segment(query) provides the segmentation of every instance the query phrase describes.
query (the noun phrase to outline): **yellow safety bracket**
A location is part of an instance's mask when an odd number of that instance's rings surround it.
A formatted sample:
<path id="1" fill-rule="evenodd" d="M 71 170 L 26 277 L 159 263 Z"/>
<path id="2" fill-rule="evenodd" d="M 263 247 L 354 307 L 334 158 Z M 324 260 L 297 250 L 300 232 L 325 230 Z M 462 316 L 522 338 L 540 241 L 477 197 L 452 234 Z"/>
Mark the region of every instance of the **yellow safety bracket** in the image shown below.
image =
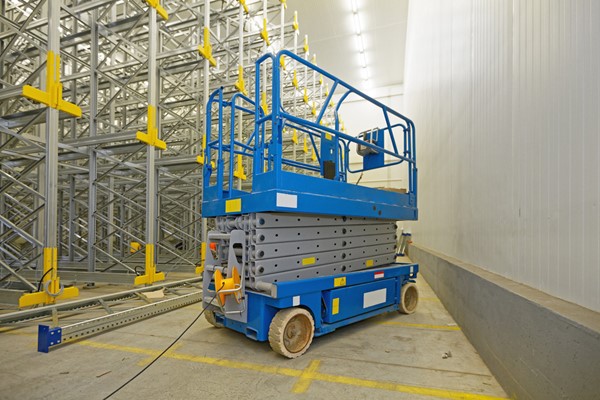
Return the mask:
<path id="1" fill-rule="evenodd" d="M 312 148 L 311 151 L 311 159 L 313 162 L 317 161 L 316 153 L 315 152 L 314 148 Z"/>
<path id="2" fill-rule="evenodd" d="M 237 165 L 235 170 L 233 173 L 234 177 L 238 178 L 242 180 L 246 180 L 247 179 L 247 175 L 245 173 L 243 163 L 242 155 L 238 153 L 237 158 Z"/>
<path id="3" fill-rule="evenodd" d="M 312 60 L 311 60 L 313 64 L 317 65 L 317 54 L 315 54 L 317 53 L 313 54 Z"/>
<path id="4" fill-rule="evenodd" d="M 304 42 L 303 49 L 305 53 L 309 53 L 309 52 L 308 35 L 305 35 L 304 40 Z"/>
<path id="5" fill-rule="evenodd" d="M 202 144 L 201 155 L 198 155 L 196 158 L 196 162 L 199 164 L 204 165 L 205 157 L 204 149 L 206 148 L 207 139 L 205 134 L 202 138 Z M 214 161 L 211 161 L 211 165 L 213 169 L 217 166 L 216 165 Z"/>
<path id="6" fill-rule="evenodd" d="M 295 69 L 293 72 L 293 79 L 292 81 L 293 85 L 297 90 L 299 87 L 297 75 L 297 71 Z"/>
<path id="7" fill-rule="evenodd" d="M 323 75 L 320 75 L 319 80 L 319 84 L 322 85 L 323 85 L 324 81 L 323 79 Z"/>
<path id="8" fill-rule="evenodd" d="M 311 112 L 312 115 L 315 116 L 317 115 L 316 104 L 317 103 L 313 102 Z"/>
<path id="9" fill-rule="evenodd" d="M 304 91 L 303 99 L 304 103 L 308 104 L 309 103 L 308 92 L 307 94 L 307 89 L 305 86 Z"/>
<path id="10" fill-rule="evenodd" d="M 212 46 L 210 43 L 210 32 L 209 27 L 205 26 L 203 33 L 204 44 L 199 46 L 198 47 L 198 52 L 206 59 L 207 59 L 212 67 L 216 67 L 217 63 L 215 59 L 212 54 Z"/>
<path id="11" fill-rule="evenodd" d="M 249 14 L 249 10 L 247 4 L 246 5 L 246 0 L 238 0 L 243 8 L 246 14 Z"/>
<path id="12" fill-rule="evenodd" d="M 299 30 L 298 17 L 298 13 L 296 10 L 294 13 L 294 17 L 293 21 L 292 26 L 295 31 L 297 31 Z"/>
<path id="13" fill-rule="evenodd" d="M 328 107 L 333 107 L 335 106 L 335 102 L 332 100 L 331 100 L 328 105 Z"/>
<path id="14" fill-rule="evenodd" d="M 327 84 L 325 84 L 325 91 L 324 95 L 327 97 L 329 94 L 329 85 Z"/>
<path id="15" fill-rule="evenodd" d="M 260 37 L 265 41 L 267 46 L 269 46 L 271 45 L 268 34 L 267 27 L 267 18 L 263 19 L 263 28 L 261 32 L 260 33 Z"/>
<path id="16" fill-rule="evenodd" d="M 280 3 L 283 4 L 285 9 L 287 9 L 287 0 L 280 0 Z"/>
<path id="17" fill-rule="evenodd" d="M 166 143 L 158 138 L 158 129 L 156 125 L 156 107 L 152 105 L 148 105 L 148 110 L 147 133 L 139 131 L 136 134 L 136 139 L 142 142 L 161 150 L 166 150 Z"/>
<path id="18" fill-rule="evenodd" d="M 57 248 L 44 248 L 43 253 L 43 276 L 42 283 L 43 290 L 36 292 L 24 294 L 19 299 L 19 307 L 24 307 L 43 304 L 53 304 L 58 300 L 76 297 L 80 294 L 77 287 L 71 287 L 65 288 L 61 287 L 58 275 L 58 257 Z"/>
<path id="19" fill-rule="evenodd" d="M 134 285 L 151 284 L 158 281 L 165 281 L 165 276 L 163 272 L 156 272 L 156 265 L 154 262 L 154 244 L 146 244 L 145 251 L 146 251 L 145 258 L 145 274 L 136 277 L 134 281 Z"/>
<path id="20" fill-rule="evenodd" d="M 265 114 L 265 115 L 268 114 L 267 96 L 266 92 L 263 92 L 261 96 L 261 107 Z"/>
<path id="21" fill-rule="evenodd" d="M 140 250 L 141 250 L 142 247 L 140 243 L 138 242 L 133 241 L 131 242 L 130 243 L 130 253 L 135 253 Z"/>
<path id="22" fill-rule="evenodd" d="M 40 90 L 29 85 L 24 85 L 22 89 L 22 95 L 25 97 L 76 117 L 81 117 L 82 113 L 81 108 L 74 104 L 63 100 L 62 95 L 63 87 L 60 81 L 60 55 L 55 55 L 53 51 L 48 51 L 46 65 L 46 91 Z"/>
<path id="23" fill-rule="evenodd" d="M 298 139 L 297 130 L 295 129 L 293 129 L 292 139 L 291 139 L 294 144 L 298 144 Z"/>
<path id="24" fill-rule="evenodd" d="M 287 70 L 286 69 L 285 59 L 282 55 L 280 58 L 280 66 L 283 71 Z"/>
<path id="25" fill-rule="evenodd" d="M 200 251 L 200 256 L 201 260 L 200 261 L 200 265 L 196 267 L 195 272 L 197 274 L 201 274 L 204 270 L 204 266 L 206 258 L 206 243 L 202 241 Z"/>
<path id="26" fill-rule="evenodd" d="M 346 131 L 345 125 L 344 122 L 341 122 L 341 131 L 345 133 Z"/>
<path id="27" fill-rule="evenodd" d="M 148 5 L 155 9 L 156 9 L 157 12 L 165 21 L 169 19 L 168 14 L 164 8 L 160 5 L 160 1 L 158 0 L 145 0 Z"/>
<path id="28" fill-rule="evenodd" d="M 238 65 L 238 80 L 234 85 L 240 92 L 246 96 L 248 96 L 248 92 L 245 87 L 245 83 L 243 75 L 243 69 L 242 65 Z"/>
<path id="29" fill-rule="evenodd" d="M 304 153 L 308 153 L 308 149 L 307 138 L 305 134 L 303 146 L 303 151 Z"/>

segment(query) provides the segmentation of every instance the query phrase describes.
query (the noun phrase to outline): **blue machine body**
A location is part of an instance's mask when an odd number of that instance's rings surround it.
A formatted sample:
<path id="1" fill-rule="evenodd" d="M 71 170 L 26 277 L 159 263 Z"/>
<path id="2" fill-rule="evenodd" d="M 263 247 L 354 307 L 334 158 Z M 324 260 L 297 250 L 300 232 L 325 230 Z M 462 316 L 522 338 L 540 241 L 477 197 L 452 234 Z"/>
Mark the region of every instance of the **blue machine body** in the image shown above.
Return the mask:
<path id="1" fill-rule="evenodd" d="M 393 264 L 386 267 L 354 272 L 348 274 L 276 283 L 277 292 L 275 297 L 262 293 L 248 290 L 246 294 L 248 307 L 248 318 L 246 323 L 227 318 L 221 313 L 215 312 L 217 322 L 228 328 L 239 332 L 256 341 L 267 341 L 270 323 L 279 310 L 294 307 L 306 308 L 312 314 L 315 324 L 315 336 L 320 336 L 332 332 L 336 329 L 383 313 L 398 310 L 402 286 L 408 282 L 415 282 L 419 267 L 415 264 Z M 342 279 L 344 284 L 339 283 Z"/>
<path id="2" fill-rule="evenodd" d="M 238 93 L 225 101 L 223 87 L 213 92 L 206 107 L 207 139 L 204 156 L 202 216 L 206 218 L 262 212 L 285 212 L 318 215 L 352 216 L 390 220 L 414 220 L 418 219 L 417 198 L 417 175 L 414 125 L 411 120 L 346 83 L 324 70 L 289 51 L 283 50 L 276 55 L 266 54 L 255 62 L 255 100 Z M 268 341 L 269 326 L 276 313 L 280 310 L 292 307 L 301 307 L 309 310 L 315 321 L 315 337 L 331 332 L 340 327 L 386 312 L 398 310 L 402 286 L 415 281 L 418 271 L 417 264 L 392 264 L 332 276 L 277 282 L 270 294 L 246 288 L 242 298 L 246 303 L 246 321 L 230 317 L 220 309 L 211 305 L 218 323 L 258 341 Z M 332 82 L 332 86 L 322 106 L 311 119 L 301 118 L 287 111 L 282 98 L 282 74 L 278 61 L 282 58 L 290 58 L 298 65 L 304 65 Z M 381 111 L 385 126 L 353 137 L 342 131 L 338 111 L 350 95 L 355 95 Z M 408 185 L 406 192 L 383 190 L 361 186 L 347 181 L 349 175 L 396 165 L 406 165 Z M 318 166 L 284 157 L 283 132 L 291 129 L 306 135 L 316 155 Z M 251 166 L 252 184 L 250 189 L 239 190 L 234 183 L 234 160 L 240 156 Z M 240 113 L 254 118 L 254 130 L 247 141 L 238 140 L 235 129 L 236 116 Z M 270 111 L 261 106 L 262 69 L 266 62 L 272 67 Z M 349 163 L 352 148 L 359 148 L 363 156 L 362 168 L 353 169 Z M 328 109 L 333 109 L 334 119 L 332 126 L 326 126 L 322 123 Z M 329 105 L 336 90 L 340 95 L 334 108 Z M 310 171 L 320 176 L 310 176 L 297 171 Z M 398 146 L 396 138 L 402 138 L 402 146 Z M 205 294 L 205 305 L 209 303 Z"/>

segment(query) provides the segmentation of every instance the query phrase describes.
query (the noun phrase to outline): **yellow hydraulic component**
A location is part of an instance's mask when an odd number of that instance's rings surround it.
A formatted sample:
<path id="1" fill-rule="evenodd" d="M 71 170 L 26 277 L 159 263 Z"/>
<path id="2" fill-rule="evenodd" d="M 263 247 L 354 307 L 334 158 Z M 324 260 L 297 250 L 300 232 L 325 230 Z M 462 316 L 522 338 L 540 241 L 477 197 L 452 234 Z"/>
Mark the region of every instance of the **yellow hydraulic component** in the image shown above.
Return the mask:
<path id="1" fill-rule="evenodd" d="M 246 180 L 247 179 L 247 175 L 245 173 L 243 163 L 242 155 L 238 153 L 237 158 L 237 165 L 235 170 L 233 173 L 234 177 L 238 178 L 242 180 Z"/>
<path id="2" fill-rule="evenodd" d="M 58 274 L 58 257 L 57 248 L 44 248 L 43 253 L 43 275 L 42 283 L 43 290 L 36 292 L 24 294 L 19 298 L 19 307 L 24 307 L 42 304 L 54 304 L 57 300 L 75 297 L 79 295 L 79 291 L 77 287 L 69 287 L 65 288 L 61 286 Z"/>
<path id="3" fill-rule="evenodd" d="M 160 5 L 160 1 L 158 0 L 145 0 L 147 4 L 156 9 L 157 12 L 165 21 L 168 20 L 168 14 L 164 8 Z"/>
<path id="4" fill-rule="evenodd" d="M 267 96 L 266 92 L 263 92 L 261 96 L 261 107 L 264 112 L 265 115 L 268 114 Z"/>
<path id="5" fill-rule="evenodd" d="M 261 32 L 260 33 L 261 38 L 264 40 L 267 46 L 270 46 L 270 42 L 267 29 L 267 20 L 265 17 L 263 20 L 263 28 Z"/>
<path id="6" fill-rule="evenodd" d="M 154 262 L 154 244 L 146 244 L 145 251 L 146 251 L 145 258 L 145 271 L 144 275 L 137 276 L 134 281 L 134 285 L 151 284 L 158 281 L 165 281 L 165 276 L 163 272 L 156 272 L 156 265 Z"/>
<path id="7" fill-rule="evenodd" d="M 209 27 L 205 26 L 203 32 L 204 44 L 197 47 L 199 52 L 204 58 L 208 60 L 211 66 L 216 67 L 217 63 L 215 59 L 212 55 L 212 46 L 210 43 L 210 32 Z"/>
<path id="8" fill-rule="evenodd" d="M 37 102 L 47 105 L 47 106 L 67 113 L 75 117 L 81 117 L 82 113 L 80 107 L 72 103 L 66 101 L 62 99 L 63 86 L 60 82 L 60 55 L 55 55 L 53 51 L 48 51 L 46 65 L 46 91 L 40 90 L 29 85 L 24 85 L 22 91 L 23 96 Z"/>
<path id="9" fill-rule="evenodd" d="M 298 138 L 297 131 L 298 130 L 294 129 L 293 128 L 292 141 L 294 144 L 298 144 Z"/>
<path id="10" fill-rule="evenodd" d="M 280 0 L 280 3 L 283 4 L 285 9 L 287 9 L 287 0 Z"/>
<path id="11" fill-rule="evenodd" d="M 292 82 L 294 87 L 297 89 L 298 89 L 299 85 L 298 83 L 297 72 L 295 69 L 293 72 L 293 78 Z"/>
<path id="12" fill-rule="evenodd" d="M 231 274 L 232 276 L 228 278 L 224 278 L 220 270 L 215 270 L 214 276 L 215 284 L 215 289 L 217 290 L 218 294 L 217 298 L 221 306 L 225 306 L 226 296 L 233 295 L 237 303 L 240 303 L 241 299 L 241 295 L 240 290 L 232 293 L 219 293 L 223 291 L 238 289 L 240 286 L 241 279 L 236 267 L 233 267 Z"/>
<path id="13" fill-rule="evenodd" d="M 304 40 L 304 42 L 303 49 L 305 53 L 309 53 L 309 52 L 308 35 L 305 35 Z"/>
<path id="14" fill-rule="evenodd" d="M 299 30 L 298 17 L 298 13 L 296 10 L 294 13 L 294 17 L 292 25 L 294 30 L 297 31 Z"/>
<path id="15" fill-rule="evenodd" d="M 307 94 L 307 89 L 305 86 L 304 91 L 303 99 L 304 103 L 308 104 L 309 103 L 308 92 Z"/>
<path id="16" fill-rule="evenodd" d="M 245 83 L 243 75 L 243 69 L 242 65 L 238 65 L 238 80 L 234 85 L 240 92 L 246 96 L 248 96 L 248 93 L 245 87 Z"/>
<path id="17" fill-rule="evenodd" d="M 142 246 L 139 242 L 132 241 L 131 243 L 130 241 L 130 253 L 135 253 L 140 250 L 141 250 Z"/>
<path id="18" fill-rule="evenodd" d="M 308 149 L 307 138 L 305 134 L 303 146 L 303 151 L 304 153 L 308 153 Z"/>
<path id="19" fill-rule="evenodd" d="M 280 66 L 283 71 L 287 70 L 286 69 L 285 59 L 282 55 L 280 58 Z"/>
<path id="20" fill-rule="evenodd" d="M 315 116 L 317 115 L 316 104 L 317 103 L 313 102 L 311 112 L 312 115 Z"/>
<path id="21" fill-rule="evenodd" d="M 206 243 L 202 241 L 200 249 L 200 265 L 196 267 L 195 272 L 197 274 L 201 274 L 204 270 L 204 266 L 206 258 Z"/>
<path id="22" fill-rule="evenodd" d="M 151 146 L 155 147 L 161 150 L 166 150 L 166 143 L 158 138 L 158 129 L 156 125 L 156 107 L 149 104 L 148 109 L 147 133 L 139 131 L 136 134 L 136 139 Z"/>
<path id="23" fill-rule="evenodd" d="M 246 14 L 249 14 L 248 5 L 247 7 L 246 0 L 238 0 L 243 8 Z"/>

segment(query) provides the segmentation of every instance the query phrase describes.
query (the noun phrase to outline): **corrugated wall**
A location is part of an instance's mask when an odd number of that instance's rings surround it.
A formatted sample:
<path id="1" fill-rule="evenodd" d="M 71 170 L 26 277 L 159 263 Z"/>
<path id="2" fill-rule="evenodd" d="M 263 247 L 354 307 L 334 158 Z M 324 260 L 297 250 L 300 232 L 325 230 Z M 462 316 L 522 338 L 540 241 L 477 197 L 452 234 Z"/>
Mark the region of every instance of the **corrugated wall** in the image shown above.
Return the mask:
<path id="1" fill-rule="evenodd" d="M 420 222 L 413 227 L 415 242 L 600 312 L 600 100 L 600 0 L 569 0 L 553 1 L 414 0 L 410 2 L 404 103 L 407 115 L 416 121 L 418 142 Z"/>

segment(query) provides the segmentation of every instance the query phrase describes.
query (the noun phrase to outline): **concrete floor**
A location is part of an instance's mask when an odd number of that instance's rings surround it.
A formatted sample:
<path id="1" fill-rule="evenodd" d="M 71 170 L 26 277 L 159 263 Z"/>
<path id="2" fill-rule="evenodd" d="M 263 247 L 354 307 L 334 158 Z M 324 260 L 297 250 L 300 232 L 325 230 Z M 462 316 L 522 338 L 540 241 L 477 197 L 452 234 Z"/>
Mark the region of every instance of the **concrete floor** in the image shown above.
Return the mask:
<path id="1" fill-rule="evenodd" d="M 212 327 L 202 317 L 173 348 L 141 375 L 115 395 L 111 399 L 188 399 L 203 398 L 294 399 L 298 398 L 359 399 L 483 399 L 506 398 L 505 393 L 423 278 L 418 277 L 421 299 L 417 312 L 410 316 L 391 313 L 352 325 L 315 340 L 306 354 L 295 360 L 285 359 L 270 350 L 268 343 L 254 342 L 235 332 Z M 0 333 L 0 399 L 102 399 L 130 378 L 172 342 L 202 309 L 196 304 L 151 319 L 57 348 L 46 354 L 36 353 L 36 326 Z M 444 353 L 451 353 L 450 357 L 444 358 Z"/>

